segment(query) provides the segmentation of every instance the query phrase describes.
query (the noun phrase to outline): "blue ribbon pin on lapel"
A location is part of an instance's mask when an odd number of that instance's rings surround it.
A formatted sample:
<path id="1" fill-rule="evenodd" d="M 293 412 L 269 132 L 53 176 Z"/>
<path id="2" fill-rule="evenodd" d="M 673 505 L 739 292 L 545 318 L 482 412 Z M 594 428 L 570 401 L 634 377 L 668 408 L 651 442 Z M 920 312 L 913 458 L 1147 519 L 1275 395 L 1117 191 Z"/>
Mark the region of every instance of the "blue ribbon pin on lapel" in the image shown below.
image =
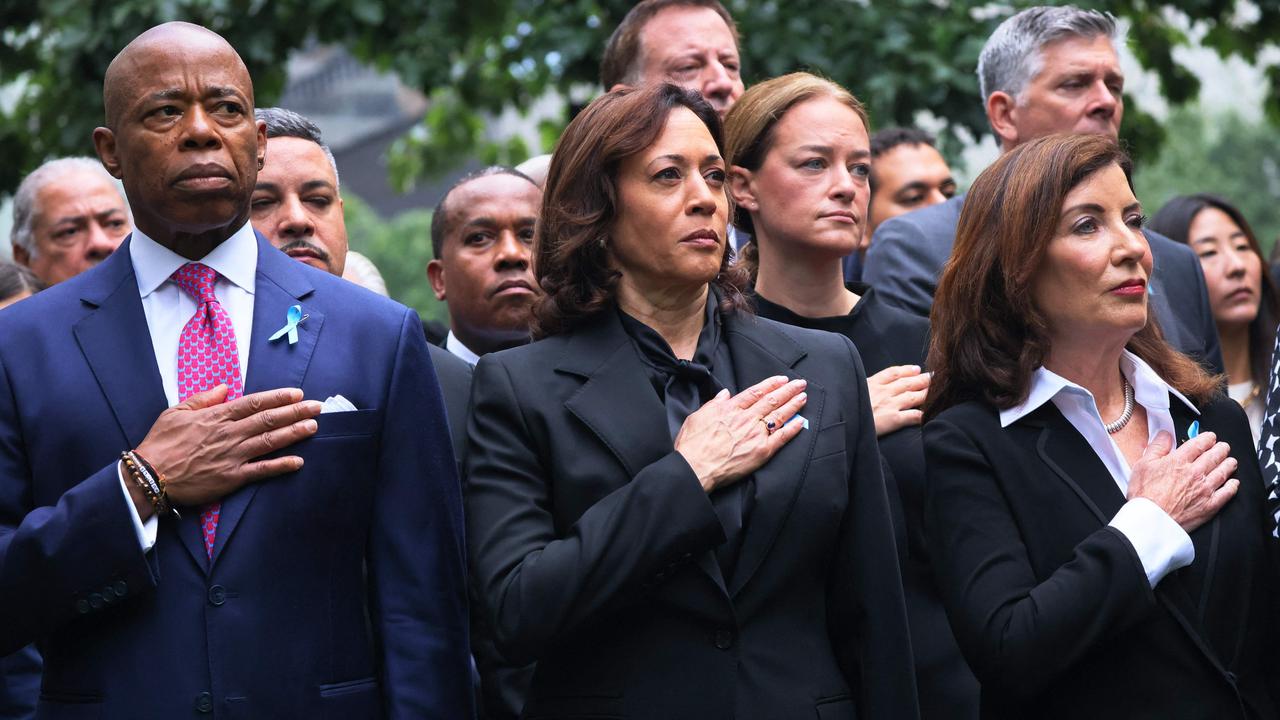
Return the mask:
<path id="1" fill-rule="evenodd" d="M 1199 425 L 1198 421 L 1194 421 L 1188 426 L 1187 437 L 1188 440 L 1193 439 L 1198 436 L 1200 426 Z"/>
<path id="2" fill-rule="evenodd" d="M 274 341 L 288 334 L 288 342 L 290 345 L 295 344 L 298 340 L 298 335 L 297 326 L 302 322 L 307 319 L 308 315 L 303 315 L 301 305 L 293 305 L 288 310 L 286 316 L 286 324 L 269 338 L 269 341 Z"/>

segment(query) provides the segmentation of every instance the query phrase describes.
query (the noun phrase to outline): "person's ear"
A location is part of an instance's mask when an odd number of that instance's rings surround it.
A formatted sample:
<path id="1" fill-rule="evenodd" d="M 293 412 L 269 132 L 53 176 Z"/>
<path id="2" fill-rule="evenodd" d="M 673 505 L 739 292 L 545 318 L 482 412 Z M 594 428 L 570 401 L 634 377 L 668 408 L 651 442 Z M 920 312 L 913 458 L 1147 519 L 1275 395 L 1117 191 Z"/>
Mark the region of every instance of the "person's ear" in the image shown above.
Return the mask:
<path id="1" fill-rule="evenodd" d="M 632 86 L 622 83 L 616 83 L 611 87 L 609 88 L 608 92 L 613 92 L 618 90 L 627 89 L 631 89 Z"/>
<path id="2" fill-rule="evenodd" d="M 105 127 L 96 127 L 92 134 L 92 138 L 96 152 L 101 162 L 110 175 L 117 179 L 121 179 L 122 175 L 117 150 L 117 145 L 113 131 Z"/>
<path id="3" fill-rule="evenodd" d="M 1017 104 L 1015 98 L 1002 91 L 994 91 L 988 98 L 986 102 L 986 110 L 989 123 L 1004 149 L 1013 147 L 1018 143 L 1019 135 L 1016 123 Z"/>
<path id="4" fill-rule="evenodd" d="M 264 167 L 267 148 L 267 130 L 265 121 L 259 120 L 256 123 L 256 131 L 258 144 L 257 147 L 257 167 L 259 171 Z"/>
<path id="5" fill-rule="evenodd" d="M 445 270 L 441 261 L 437 259 L 432 259 L 428 264 L 426 269 L 428 279 L 437 300 L 442 301 L 447 301 L 445 282 Z"/>
<path id="6" fill-rule="evenodd" d="M 727 173 L 729 193 L 736 206 L 745 210 L 750 213 L 758 210 L 759 206 L 758 196 L 754 187 L 754 173 L 740 166 L 735 165 L 730 167 Z"/>
<path id="7" fill-rule="evenodd" d="M 30 256 L 27 249 L 15 243 L 11 245 L 12 253 L 12 257 L 15 263 L 26 267 L 30 267 Z"/>

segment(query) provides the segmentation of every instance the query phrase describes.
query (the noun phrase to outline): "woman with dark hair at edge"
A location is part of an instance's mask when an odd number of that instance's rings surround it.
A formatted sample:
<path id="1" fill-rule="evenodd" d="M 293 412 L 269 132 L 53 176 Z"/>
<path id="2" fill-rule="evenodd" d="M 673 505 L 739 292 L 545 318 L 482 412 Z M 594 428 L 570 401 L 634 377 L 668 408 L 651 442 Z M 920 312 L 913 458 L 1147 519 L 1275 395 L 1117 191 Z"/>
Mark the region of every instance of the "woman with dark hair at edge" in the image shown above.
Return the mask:
<path id="1" fill-rule="evenodd" d="M 843 334 L 854 343 L 864 364 L 889 496 L 901 544 L 900 556 L 922 718 L 965 720 L 977 717 L 978 684 L 957 648 L 929 569 L 923 524 L 924 462 L 919 423 L 930 376 L 921 370 L 928 342 L 928 321 L 883 302 L 870 285 L 844 281 L 843 258 L 855 251 L 866 226 L 869 199 L 870 147 L 866 109 L 845 88 L 813 74 L 798 72 L 754 84 L 726 115 L 725 130 L 730 192 L 736 203 L 734 225 L 754 238 L 741 250 L 740 265 L 752 275 L 757 314 L 782 323 Z"/>
<path id="2" fill-rule="evenodd" d="M 1258 439 L 1265 410 L 1265 391 L 1269 383 L 1270 360 L 1280 314 L 1280 299 L 1255 234 L 1241 212 L 1223 198 L 1208 193 L 1174 197 L 1152 217 L 1149 228 L 1179 242 L 1189 245 L 1199 256 L 1221 345 L 1228 382 L 1228 394 L 1245 408 L 1255 443 Z"/>
<path id="3" fill-rule="evenodd" d="M 665 84 L 608 93 L 594 101 L 568 126 L 553 155 L 535 245 L 535 268 L 546 295 L 536 308 L 535 343 L 483 357 L 476 369 L 467 461 L 467 515 L 471 564 L 498 647 L 512 662 L 538 662 L 523 718 L 915 718 L 917 714 L 909 641 L 892 529 L 861 362 L 848 339 L 759 320 L 744 308 L 742 275 L 727 265 L 728 202 L 719 119 L 698 94 Z"/>
<path id="4" fill-rule="evenodd" d="M 957 639 L 980 683 L 983 718 L 1262 719 L 1277 717 L 1277 676 L 1267 659 L 1275 646 L 1276 603 L 1272 527 L 1246 418 L 1239 405 L 1220 393 L 1219 379 L 1168 345 L 1149 310 L 1148 285 L 1152 267 L 1142 210 L 1132 191 L 1130 161 L 1113 139 L 1095 135 L 1053 135 L 1021 145 L 984 170 L 969 191 L 958 228 L 955 250 L 941 277 L 931 319 L 930 367 L 934 373 L 925 411 L 924 441 L 927 467 L 926 523 L 937 581 Z"/>

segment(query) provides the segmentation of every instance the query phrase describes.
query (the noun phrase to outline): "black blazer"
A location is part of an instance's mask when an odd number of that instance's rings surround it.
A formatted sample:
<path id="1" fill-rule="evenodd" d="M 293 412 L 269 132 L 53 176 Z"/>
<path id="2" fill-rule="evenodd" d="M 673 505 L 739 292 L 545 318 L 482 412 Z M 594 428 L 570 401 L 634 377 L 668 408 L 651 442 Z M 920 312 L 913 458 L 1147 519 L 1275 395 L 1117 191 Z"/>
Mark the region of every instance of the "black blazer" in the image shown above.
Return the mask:
<path id="1" fill-rule="evenodd" d="M 742 388 L 776 374 L 807 378 L 809 426 L 754 475 L 756 495 L 732 581 L 726 585 L 713 550 L 725 538 L 719 520 L 688 464 L 673 448 L 663 408 L 616 313 L 608 310 L 573 332 L 483 357 L 477 368 L 469 433 L 467 505 L 471 567 L 500 650 L 513 662 L 538 661 L 524 715 L 528 718 L 915 718 L 916 703 L 901 583 L 862 364 L 848 339 L 735 314 L 724 316 L 724 341 L 729 343 L 736 381 Z"/>
<path id="2" fill-rule="evenodd" d="M 455 456 L 461 466 L 466 445 L 466 430 L 470 391 L 473 369 L 471 365 L 443 348 L 429 343 L 428 349 L 436 376 L 441 390 Z"/>
<path id="3" fill-rule="evenodd" d="M 972 401 L 948 409 L 924 427 L 928 487 L 926 517 L 935 571 L 957 640 L 982 684 L 983 718 L 1275 718 L 1274 668 L 1264 667 L 1264 653 L 1272 651 L 1275 602 L 1270 526 L 1247 419 L 1238 404 L 1221 396 L 1201 408 L 1200 425 L 1230 444 L 1238 463 L 1239 493 L 1210 521 L 1190 534 L 1196 549 L 1194 564 L 1169 574 L 1152 590 L 1132 544 L 1107 524 L 1126 500 L 1101 460 L 1052 402 L 1002 430 L 997 410 Z M 1171 397 L 1171 414 L 1181 443 L 1194 416 L 1178 399 Z"/>

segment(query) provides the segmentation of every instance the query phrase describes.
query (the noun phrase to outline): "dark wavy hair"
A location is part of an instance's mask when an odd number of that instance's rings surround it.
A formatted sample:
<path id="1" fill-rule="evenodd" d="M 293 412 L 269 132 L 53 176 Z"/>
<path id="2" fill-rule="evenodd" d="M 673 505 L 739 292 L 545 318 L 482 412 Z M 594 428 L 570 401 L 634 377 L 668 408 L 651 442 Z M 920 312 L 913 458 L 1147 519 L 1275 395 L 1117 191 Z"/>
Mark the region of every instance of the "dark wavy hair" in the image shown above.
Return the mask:
<path id="1" fill-rule="evenodd" d="M 1131 179 L 1131 160 L 1113 139 L 1098 135 L 1052 135 L 1023 144 L 1002 156 L 977 178 L 966 197 L 959 222 L 953 253 L 940 278 L 931 315 L 932 336 L 927 365 L 934 370 L 925 408 L 926 420 L 951 406 L 973 399 L 1004 410 L 1025 400 L 1034 371 L 1042 364 L 1051 346 L 1046 319 L 1034 302 L 1033 283 L 1058 225 L 1066 196 L 1090 175 L 1115 164 Z M 1197 362 L 1173 349 L 1165 340 L 1153 313 L 1148 312 L 1147 324 L 1128 341 L 1126 348 L 1145 361 L 1162 379 L 1199 404 L 1220 391 L 1219 378 L 1208 374 Z"/>
<path id="2" fill-rule="evenodd" d="M 698 93 L 665 83 L 606 93 L 592 102 L 570 123 L 559 140 L 550 164 L 534 244 L 534 271 L 545 294 L 535 305 L 532 329 L 534 340 L 568 331 L 613 305 L 620 274 L 612 265 L 606 245 L 619 210 L 616 175 L 621 161 L 650 147 L 662 133 L 672 110 L 683 106 L 695 114 L 707 127 L 720 153 L 724 153 L 721 126 L 717 113 Z M 723 311 L 743 311 L 749 308 L 743 294 L 748 282 L 745 272 L 729 267 L 730 248 L 727 243 L 719 273 L 711 283 L 719 292 Z"/>
<path id="3" fill-rule="evenodd" d="M 1271 276 L 1268 259 L 1263 253 L 1253 230 L 1239 209 L 1220 196 L 1204 193 L 1175 197 L 1166 203 L 1153 217 L 1148 227 L 1180 243 L 1190 244 L 1189 232 L 1192 221 L 1203 210 L 1210 207 L 1218 209 L 1228 215 L 1244 234 L 1251 249 L 1258 257 L 1261 269 L 1261 294 L 1257 316 L 1249 326 L 1248 352 L 1251 366 L 1251 378 L 1257 386 L 1266 388 L 1269 382 L 1270 360 L 1276 336 L 1277 323 L 1280 319 L 1280 296 Z"/>

